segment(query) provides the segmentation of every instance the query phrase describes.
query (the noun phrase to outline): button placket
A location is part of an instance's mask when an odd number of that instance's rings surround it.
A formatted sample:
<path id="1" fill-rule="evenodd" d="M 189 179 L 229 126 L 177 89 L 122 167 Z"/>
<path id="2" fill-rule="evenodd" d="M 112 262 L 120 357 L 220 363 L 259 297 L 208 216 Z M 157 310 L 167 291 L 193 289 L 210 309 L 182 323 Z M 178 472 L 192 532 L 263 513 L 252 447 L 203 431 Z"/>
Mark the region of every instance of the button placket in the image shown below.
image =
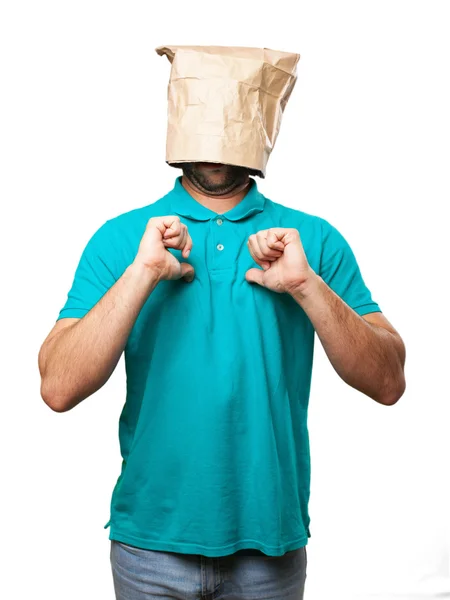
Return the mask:
<path id="1" fill-rule="evenodd" d="M 215 222 L 216 222 L 217 225 L 220 226 L 223 224 L 223 220 L 221 217 L 217 217 Z M 218 251 L 222 251 L 224 249 L 224 245 L 222 243 L 218 243 L 216 247 Z"/>
<path id="2" fill-rule="evenodd" d="M 228 262 L 229 258 L 229 251 L 227 254 L 227 230 L 225 220 L 221 215 L 217 215 L 213 220 L 213 244 L 214 259 L 213 263 L 214 265 L 213 269 L 224 269 L 229 268 Z"/>

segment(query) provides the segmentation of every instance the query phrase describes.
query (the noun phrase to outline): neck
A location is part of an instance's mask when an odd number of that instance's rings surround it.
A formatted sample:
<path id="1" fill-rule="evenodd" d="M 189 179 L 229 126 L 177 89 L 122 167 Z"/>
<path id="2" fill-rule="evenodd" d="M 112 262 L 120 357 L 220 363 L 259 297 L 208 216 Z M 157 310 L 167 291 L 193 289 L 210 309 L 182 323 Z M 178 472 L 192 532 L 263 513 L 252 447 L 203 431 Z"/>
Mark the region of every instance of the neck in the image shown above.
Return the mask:
<path id="1" fill-rule="evenodd" d="M 240 202 L 246 195 L 253 181 L 249 178 L 241 185 L 228 194 L 220 195 L 209 195 L 202 192 L 195 187 L 193 185 L 187 177 L 183 175 L 181 181 L 183 186 L 194 199 L 207 208 L 216 212 L 222 214 L 230 210 Z"/>

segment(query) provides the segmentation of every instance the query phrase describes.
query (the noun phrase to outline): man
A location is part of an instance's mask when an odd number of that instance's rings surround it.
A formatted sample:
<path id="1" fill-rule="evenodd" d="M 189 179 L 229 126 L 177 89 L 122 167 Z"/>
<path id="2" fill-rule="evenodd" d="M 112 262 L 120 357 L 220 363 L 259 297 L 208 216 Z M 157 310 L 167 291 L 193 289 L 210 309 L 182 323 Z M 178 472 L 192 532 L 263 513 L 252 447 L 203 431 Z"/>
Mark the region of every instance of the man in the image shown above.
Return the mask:
<path id="1" fill-rule="evenodd" d="M 403 341 L 372 298 L 347 240 L 326 220 L 272 201 L 259 192 L 252 167 L 226 163 L 184 160 L 170 163 L 183 169 L 170 192 L 155 202 L 108 220 L 95 232 L 84 250 L 66 303 L 39 354 L 43 400 L 56 412 L 68 411 L 106 384 L 124 350 L 127 375 L 127 398 L 118 424 L 123 467 L 113 492 L 110 519 L 111 563 L 117 600 L 157 598 L 242 600 L 246 598 L 295 600 L 303 598 L 307 564 L 306 547 L 310 534 L 308 513 L 310 465 L 307 417 L 315 331 L 338 375 L 351 386 L 384 406 L 396 403 L 405 390 Z"/>

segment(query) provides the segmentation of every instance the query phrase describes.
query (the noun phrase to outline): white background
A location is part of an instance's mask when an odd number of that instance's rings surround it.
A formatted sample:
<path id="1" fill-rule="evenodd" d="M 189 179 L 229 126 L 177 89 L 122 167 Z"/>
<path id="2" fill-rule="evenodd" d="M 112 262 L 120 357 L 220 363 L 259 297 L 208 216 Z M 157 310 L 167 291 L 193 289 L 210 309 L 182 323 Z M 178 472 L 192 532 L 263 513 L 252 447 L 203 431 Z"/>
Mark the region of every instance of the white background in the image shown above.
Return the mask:
<path id="1" fill-rule="evenodd" d="M 91 234 L 108 218 L 155 201 L 171 188 L 179 171 L 165 165 L 166 97 L 170 63 L 153 50 L 163 44 L 247 45 L 301 53 L 297 84 L 289 101 L 265 180 L 257 179 L 260 190 L 272 200 L 326 218 L 348 238 L 372 296 L 405 340 L 407 390 L 396 406 L 384 407 L 345 384 L 332 368 L 317 337 L 309 417 L 312 469 L 306 600 L 415 600 L 450 597 L 449 430 L 448 226 L 450 137 L 450 55 L 448 2 L 429 1 L 281 2 L 240 2 L 60 1 L 21 2 L 3 1 L 0 14 L 0 102 L 2 369 L 1 501 L 2 597 L 11 600 L 39 597 L 57 600 L 113 598 L 107 523 L 111 492 L 120 471 L 117 422 L 126 396 L 123 358 L 106 386 L 66 414 L 53 413 L 41 400 L 37 353 L 66 299 L 80 254 Z"/>

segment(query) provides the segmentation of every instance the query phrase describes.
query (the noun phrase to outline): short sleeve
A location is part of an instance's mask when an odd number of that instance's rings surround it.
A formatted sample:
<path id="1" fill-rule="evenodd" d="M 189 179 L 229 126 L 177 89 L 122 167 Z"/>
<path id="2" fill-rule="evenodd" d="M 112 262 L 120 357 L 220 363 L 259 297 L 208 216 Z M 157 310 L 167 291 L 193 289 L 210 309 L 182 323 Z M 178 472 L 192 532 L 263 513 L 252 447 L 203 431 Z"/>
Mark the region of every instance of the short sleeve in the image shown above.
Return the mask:
<path id="1" fill-rule="evenodd" d="M 66 302 L 61 310 L 57 319 L 66 318 L 82 318 L 102 297 L 116 281 L 114 274 L 112 250 L 113 246 L 110 234 L 110 222 L 106 221 L 92 236 L 87 243 L 82 253 L 76 270 L 71 288 L 68 293 Z"/>
<path id="2" fill-rule="evenodd" d="M 379 306 L 372 298 L 371 293 L 363 278 L 355 256 L 348 242 L 338 230 L 325 219 L 321 219 L 322 223 L 322 245 L 319 275 L 332 290 L 358 314 L 362 315 L 373 312 L 382 312 Z"/>

